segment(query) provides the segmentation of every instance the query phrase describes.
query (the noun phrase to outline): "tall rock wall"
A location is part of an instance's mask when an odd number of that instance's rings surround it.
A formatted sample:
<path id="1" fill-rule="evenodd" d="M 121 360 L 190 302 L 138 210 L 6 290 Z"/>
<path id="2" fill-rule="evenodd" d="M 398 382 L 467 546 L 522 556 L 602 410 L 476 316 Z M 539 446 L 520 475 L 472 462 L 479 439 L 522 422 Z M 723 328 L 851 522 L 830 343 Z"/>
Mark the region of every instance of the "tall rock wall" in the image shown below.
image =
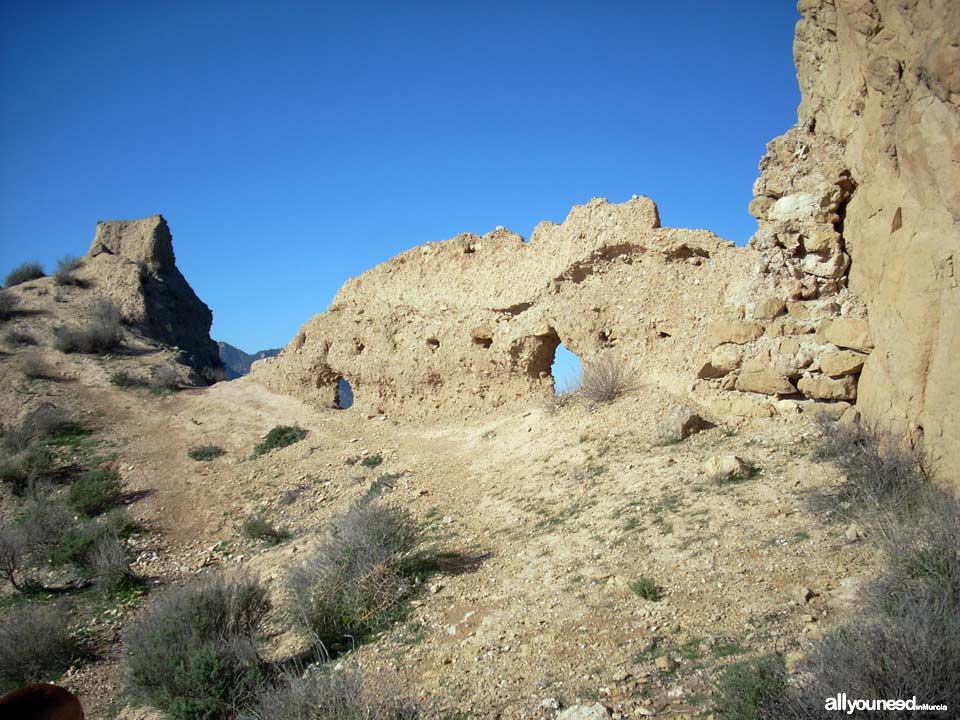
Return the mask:
<path id="1" fill-rule="evenodd" d="M 139 220 L 100 222 L 79 273 L 95 284 L 98 292 L 110 298 L 118 307 L 126 320 L 136 325 L 147 335 L 182 351 L 184 361 L 212 379 L 220 365 L 218 345 L 209 336 L 212 323 L 212 312 L 197 296 L 176 265 L 171 233 L 165 220 L 160 214 Z"/>
<path id="2" fill-rule="evenodd" d="M 946 0 L 801 0 L 794 52 L 803 99 L 796 126 L 769 145 L 751 207 L 761 226 L 751 244 L 767 258 L 767 274 L 787 293 L 806 298 L 847 297 L 851 315 L 858 316 L 857 298 L 864 303 L 874 349 L 865 360 L 858 390 L 858 407 L 867 422 L 907 432 L 923 443 L 935 468 L 953 481 L 960 477 L 960 386 L 956 371 L 960 348 L 960 225 L 960 3 Z"/>

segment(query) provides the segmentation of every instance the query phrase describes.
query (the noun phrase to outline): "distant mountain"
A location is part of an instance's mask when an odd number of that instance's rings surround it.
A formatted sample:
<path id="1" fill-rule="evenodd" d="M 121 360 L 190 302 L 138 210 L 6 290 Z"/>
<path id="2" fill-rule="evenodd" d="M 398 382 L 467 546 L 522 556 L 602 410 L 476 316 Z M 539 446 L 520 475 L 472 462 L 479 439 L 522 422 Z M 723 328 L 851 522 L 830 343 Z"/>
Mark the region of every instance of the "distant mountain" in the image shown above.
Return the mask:
<path id="1" fill-rule="evenodd" d="M 236 379 L 250 372 L 252 363 L 263 358 L 273 357 L 279 354 L 281 348 L 262 350 L 254 354 L 247 353 L 223 341 L 218 341 L 219 354 L 225 370 L 227 379 Z"/>

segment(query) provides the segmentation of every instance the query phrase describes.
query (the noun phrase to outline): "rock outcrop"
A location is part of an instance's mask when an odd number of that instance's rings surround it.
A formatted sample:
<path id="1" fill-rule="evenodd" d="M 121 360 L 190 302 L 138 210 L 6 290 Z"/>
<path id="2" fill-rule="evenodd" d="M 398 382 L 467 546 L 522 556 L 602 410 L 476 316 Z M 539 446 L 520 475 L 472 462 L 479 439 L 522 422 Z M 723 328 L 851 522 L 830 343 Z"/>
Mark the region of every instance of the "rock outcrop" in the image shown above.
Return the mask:
<path id="1" fill-rule="evenodd" d="M 226 379 L 236 379 L 249 373 L 253 363 L 264 358 L 274 357 L 279 354 L 281 348 L 263 350 L 250 354 L 226 342 L 218 341 L 219 357 L 223 365 Z"/>
<path id="2" fill-rule="evenodd" d="M 220 366 L 218 347 L 209 334 L 212 322 L 212 312 L 196 295 L 176 265 L 171 233 L 161 214 L 137 220 L 98 222 L 95 236 L 77 274 L 94 285 L 98 295 L 108 297 L 120 310 L 125 320 L 136 327 L 147 336 L 180 349 L 182 360 L 212 380 Z"/>
<path id="3" fill-rule="evenodd" d="M 820 396 L 851 398 L 854 376 L 862 364 L 862 375 L 856 388 L 858 408 L 866 422 L 905 432 L 923 443 L 934 466 L 953 479 L 960 477 L 960 390 L 955 361 L 960 355 L 960 291 L 955 266 L 960 256 L 960 4 L 948 0 L 801 0 L 794 52 L 803 98 L 796 127 L 769 144 L 750 209 L 761 225 L 751 244 L 765 255 L 767 272 L 787 299 L 832 297 L 848 320 L 826 324 L 818 338 L 844 351 L 821 359 L 821 373 L 798 388 Z"/>

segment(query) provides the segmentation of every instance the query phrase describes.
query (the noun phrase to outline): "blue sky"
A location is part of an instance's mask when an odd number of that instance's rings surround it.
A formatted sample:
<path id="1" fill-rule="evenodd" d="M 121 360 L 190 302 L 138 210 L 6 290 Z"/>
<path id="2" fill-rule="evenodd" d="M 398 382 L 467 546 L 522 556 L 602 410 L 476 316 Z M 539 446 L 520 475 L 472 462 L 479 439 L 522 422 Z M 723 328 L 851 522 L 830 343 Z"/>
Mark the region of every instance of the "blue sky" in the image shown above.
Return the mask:
<path id="1" fill-rule="evenodd" d="M 664 225 L 708 228 L 741 244 L 756 228 L 746 209 L 765 143 L 792 125 L 799 98 L 790 49 L 797 14 L 793 2 L 736 1 L 360 3 L 274 2 L 56 2 L 4 0 L 0 13 L 0 275 L 24 260 L 38 259 L 51 268 L 59 256 L 84 253 L 99 219 L 133 218 L 162 212 L 172 226 L 179 267 L 214 314 L 213 336 L 250 351 L 285 344 L 312 314 L 324 310 L 343 281 L 409 247 L 466 231 L 482 233 L 502 224 L 526 236 L 541 219 L 563 220 L 571 206 L 601 195 L 620 202 L 637 192 L 657 201 Z"/>

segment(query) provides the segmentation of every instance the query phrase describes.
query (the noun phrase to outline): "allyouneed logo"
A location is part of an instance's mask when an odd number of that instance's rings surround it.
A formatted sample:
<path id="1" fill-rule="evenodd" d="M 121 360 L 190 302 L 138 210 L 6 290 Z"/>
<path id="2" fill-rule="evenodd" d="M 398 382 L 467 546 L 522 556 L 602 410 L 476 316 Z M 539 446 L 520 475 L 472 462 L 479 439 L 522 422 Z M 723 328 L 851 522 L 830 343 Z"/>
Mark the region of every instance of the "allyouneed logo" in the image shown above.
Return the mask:
<path id="1" fill-rule="evenodd" d="M 918 702 L 915 696 L 908 700 L 899 699 L 895 700 L 881 699 L 868 700 L 864 699 L 849 699 L 846 693 L 839 693 L 838 696 L 826 698 L 825 710 L 829 711 L 844 712 L 849 715 L 859 711 L 896 710 L 923 711 L 947 711 L 947 705 L 932 705 Z"/>

